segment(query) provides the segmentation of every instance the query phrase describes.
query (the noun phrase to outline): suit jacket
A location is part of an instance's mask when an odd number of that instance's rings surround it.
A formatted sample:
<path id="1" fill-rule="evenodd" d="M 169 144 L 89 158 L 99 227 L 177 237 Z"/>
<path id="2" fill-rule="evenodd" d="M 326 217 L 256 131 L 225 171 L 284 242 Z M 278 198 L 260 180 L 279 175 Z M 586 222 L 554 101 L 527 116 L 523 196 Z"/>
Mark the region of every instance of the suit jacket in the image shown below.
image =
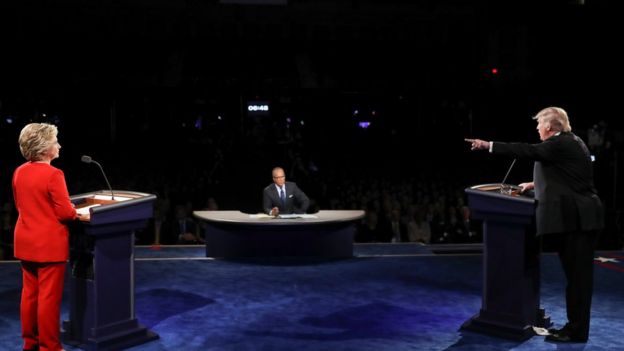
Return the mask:
<path id="1" fill-rule="evenodd" d="M 286 191 L 286 201 L 285 205 L 282 205 L 275 183 L 273 183 L 266 187 L 263 192 L 263 209 L 268 215 L 273 207 L 278 207 L 280 213 L 286 214 L 295 213 L 305 213 L 309 206 L 309 200 L 305 193 L 293 182 L 287 182 L 285 183 Z"/>
<path id="2" fill-rule="evenodd" d="M 604 219 L 603 208 L 593 182 L 593 170 L 589 150 L 583 141 L 577 136 L 569 132 L 562 132 L 538 144 L 510 143 L 493 142 L 492 153 L 510 155 L 520 158 L 531 159 L 535 161 L 533 178 L 537 203 L 536 216 L 537 234 L 560 233 L 574 231 L 590 231 L 599 230 L 604 227 Z"/>
<path id="3" fill-rule="evenodd" d="M 76 212 L 70 200 L 63 172 L 47 163 L 39 163 L 27 162 L 16 169 L 13 175 L 12 184 L 14 199 L 18 213 L 18 217 L 14 233 L 14 256 L 21 260 L 37 262 L 62 262 L 68 260 L 68 240 L 69 232 L 66 222 L 76 218 Z"/>

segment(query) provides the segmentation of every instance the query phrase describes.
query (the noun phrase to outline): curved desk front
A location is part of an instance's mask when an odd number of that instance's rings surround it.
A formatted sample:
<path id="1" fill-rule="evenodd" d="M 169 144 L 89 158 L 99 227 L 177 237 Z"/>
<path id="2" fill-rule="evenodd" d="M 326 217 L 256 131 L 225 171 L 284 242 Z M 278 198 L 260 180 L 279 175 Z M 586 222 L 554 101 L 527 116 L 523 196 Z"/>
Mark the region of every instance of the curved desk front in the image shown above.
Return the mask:
<path id="1" fill-rule="evenodd" d="M 353 257 L 353 241 L 356 229 L 356 222 L 364 217 L 364 211 L 353 211 L 325 210 L 312 215 L 307 215 L 303 218 L 275 218 L 263 215 L 251 215 L 236 211 L 195 211 L 194 215 L 203 222 L 205 228 L 206 256 L 217 258 L 255 257 L 289 257 L 310 256 L 336 258 Z"/>

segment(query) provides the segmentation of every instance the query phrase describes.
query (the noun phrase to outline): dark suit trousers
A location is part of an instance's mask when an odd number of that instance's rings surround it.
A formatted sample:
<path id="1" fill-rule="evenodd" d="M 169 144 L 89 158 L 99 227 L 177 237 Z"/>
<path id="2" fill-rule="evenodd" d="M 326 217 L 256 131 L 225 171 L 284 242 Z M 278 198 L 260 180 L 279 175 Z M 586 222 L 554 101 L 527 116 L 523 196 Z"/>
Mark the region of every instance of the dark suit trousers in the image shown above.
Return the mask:
<path id="1" fill-rule="evenodd" d="M 593 289 L 593 272 L 594 250 L 597 236 L 597 232 L 570 232 L 559 234 L 558 254 L 567 280 L 566 291 L 566 306 L 568 322 L 566 326 L 572 336 L 583 339 L 588 338 L 589 333 L 591 304 Z"/>

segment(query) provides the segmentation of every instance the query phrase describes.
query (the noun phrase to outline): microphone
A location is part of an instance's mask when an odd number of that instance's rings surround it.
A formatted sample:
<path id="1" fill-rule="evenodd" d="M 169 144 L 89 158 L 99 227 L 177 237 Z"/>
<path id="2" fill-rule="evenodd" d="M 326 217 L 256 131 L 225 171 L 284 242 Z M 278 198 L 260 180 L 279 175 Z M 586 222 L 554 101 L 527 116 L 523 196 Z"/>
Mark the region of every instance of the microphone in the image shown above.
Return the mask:
<path id="1" fill-rule="evenodd" d="M 108 186 L 111 193 L 111 200 L 114 200 L 114 196 L 112 188 L 105 174 L 103 169 L 99 163 L 91 158 L 90 156 L 84 155 L 81 157 L 81 161 L 85 163 L 93 163 L 97 165 L 101 171 Z"/>
<path id="2" fill-rule="evenodd" d="M 510 172 L 514 165 L 516 161 L 516 159 L 514 159 L 511 164 L 506 174 L 501 183 L 500 192 L 503 194 L 511 194 L 511 186 L 507 187 L 505 186 L 505 182 L 507 179 L 510 173 Z"/>

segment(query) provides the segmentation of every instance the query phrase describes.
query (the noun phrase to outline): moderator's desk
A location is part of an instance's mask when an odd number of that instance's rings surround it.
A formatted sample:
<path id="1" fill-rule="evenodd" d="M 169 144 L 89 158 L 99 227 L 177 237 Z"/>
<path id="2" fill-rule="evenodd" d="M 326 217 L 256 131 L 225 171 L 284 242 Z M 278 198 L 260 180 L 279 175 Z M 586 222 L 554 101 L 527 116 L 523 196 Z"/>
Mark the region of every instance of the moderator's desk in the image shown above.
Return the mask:
<path id="1" fill-rule="evenodd" d="M 306 256 L 311 256 L 337 258 L 353 256 L 353 241 L 356 229 L 356 222 L 364 216 L 364 211 L 349 211 L 327 210 L 314 214 L 315 218 L 292 218 L 288 219 L 272 218 L 259 218 L 237 211 L 195 211 L 194 215 L 205 223 L 206 257 L 225 258 L 245 257 Z"/>

